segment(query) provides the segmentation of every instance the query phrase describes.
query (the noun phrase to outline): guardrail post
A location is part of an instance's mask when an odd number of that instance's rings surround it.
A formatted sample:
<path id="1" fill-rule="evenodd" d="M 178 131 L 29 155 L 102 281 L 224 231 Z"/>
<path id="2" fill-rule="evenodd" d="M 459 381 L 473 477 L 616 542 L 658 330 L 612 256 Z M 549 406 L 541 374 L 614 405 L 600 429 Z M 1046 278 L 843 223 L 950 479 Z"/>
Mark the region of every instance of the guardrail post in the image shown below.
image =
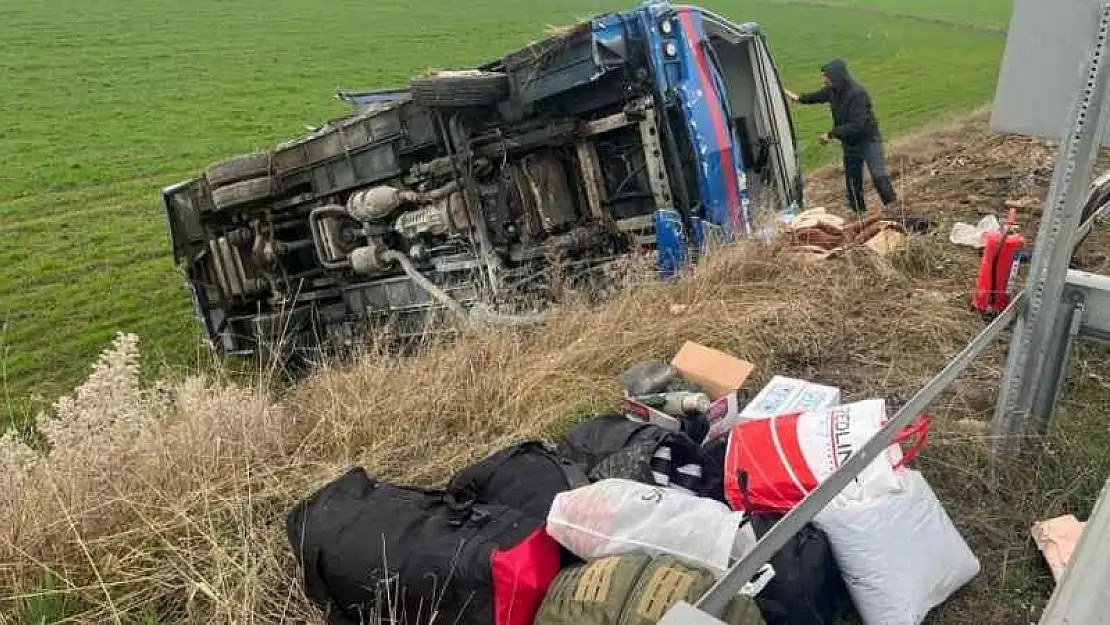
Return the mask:
<path id="1" fill-rule="evenodd" d="M 1007 359 L 992 429 L 992 450 L 999 455 L 1014 455 L 1019 452 L 1024 438 L 1046 434 L 1055 393 L 1051 368 L 1061 364 L 1051 357 L 1069 321 L 1062 316 L 1064 286 L 1095 162 L 1108 117 L 1103 114 L 1107 85 L 1107 57 L 1110 53 L 1110 3 L 1102 3 L 1098 14 L 1099 24 L 1086 69 L 1083 89 L 1076 101 L 1071 125 L 1060 146 L 1055 172 L 1037 236 L 1026 289 L 1029 304 L 1018 320 Z"/>

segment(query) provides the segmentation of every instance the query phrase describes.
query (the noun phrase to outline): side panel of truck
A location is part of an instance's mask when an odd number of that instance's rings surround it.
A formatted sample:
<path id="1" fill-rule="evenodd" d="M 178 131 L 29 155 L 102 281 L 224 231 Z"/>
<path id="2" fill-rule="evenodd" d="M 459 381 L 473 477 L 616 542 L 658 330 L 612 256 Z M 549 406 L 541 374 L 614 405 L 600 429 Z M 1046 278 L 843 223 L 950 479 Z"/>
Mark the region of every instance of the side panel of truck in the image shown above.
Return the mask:
<path id="1" fill-rule="evenodd" d="M 731 126 L 731 116 L 721 77 L 708 58 L 708 39 L 703 27 L 701 14 L 697 9 L 683 8 L 675 9 L 667 5 L 650 5 L 639 10 L 642 27 L 646 33 L 657 91 L 670 103 L 678 106 L 694 152 L 698 189 L 701 202 L 701 215 L 692 215 L 690 236 L 673 232 L 673 236 L 704 252 L 710 239 L 727 241 L 751 232 L 751 217 L 743 163 Z M 658 220 L 657 223 L 673 223 L 673 220 Z"/>

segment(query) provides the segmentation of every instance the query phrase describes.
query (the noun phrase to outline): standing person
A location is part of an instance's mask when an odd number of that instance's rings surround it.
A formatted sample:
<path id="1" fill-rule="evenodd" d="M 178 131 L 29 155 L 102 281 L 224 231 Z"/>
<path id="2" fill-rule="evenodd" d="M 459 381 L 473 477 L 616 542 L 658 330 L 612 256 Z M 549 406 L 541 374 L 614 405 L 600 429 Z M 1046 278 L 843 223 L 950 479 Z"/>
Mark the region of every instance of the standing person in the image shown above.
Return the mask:
<path id="1" fill-rule="evenodd" d="M 846 63 L 839 58 L 828 63 L 821 68 L 824 87 L 816 91 L 799 95 L 788 90 L 783 90 L 792 102 L 802 104 L 829 103 L 833 120 L 833 128 L 819 137 L 823 144 L 835 138 L 842 143 L 847 201 L 850 208 L 860 215 L 866 213 L 863 179 L 864 163 L 868 167 L 874 185 L 884 205 L 884 212 L 893 213 L 897 202 L 897 197 L 886 168 L 882 136 L 873 109 L 871 97 L 864 87 L 849 73 Z"/>

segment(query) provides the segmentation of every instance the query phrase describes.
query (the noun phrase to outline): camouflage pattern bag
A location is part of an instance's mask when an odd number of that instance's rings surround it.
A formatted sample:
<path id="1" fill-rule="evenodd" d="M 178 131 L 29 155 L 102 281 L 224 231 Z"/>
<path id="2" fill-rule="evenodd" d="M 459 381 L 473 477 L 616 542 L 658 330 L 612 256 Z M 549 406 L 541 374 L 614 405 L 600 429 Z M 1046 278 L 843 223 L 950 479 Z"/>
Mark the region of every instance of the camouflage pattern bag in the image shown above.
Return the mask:
<path id="1" fill-rule="evenodd" d="M 534 623 L 538 625 L 655 625 L 677 601 L 696 602 L 717 580 L 710 571 L 688 566 L 671 556 L 650 557 L 632 555 L 606 558 L 562 571 L 550 587 Z M 738 596 L 732 603 L 723 620 L 730 625 L 766 625 L 752 597 Z"/>

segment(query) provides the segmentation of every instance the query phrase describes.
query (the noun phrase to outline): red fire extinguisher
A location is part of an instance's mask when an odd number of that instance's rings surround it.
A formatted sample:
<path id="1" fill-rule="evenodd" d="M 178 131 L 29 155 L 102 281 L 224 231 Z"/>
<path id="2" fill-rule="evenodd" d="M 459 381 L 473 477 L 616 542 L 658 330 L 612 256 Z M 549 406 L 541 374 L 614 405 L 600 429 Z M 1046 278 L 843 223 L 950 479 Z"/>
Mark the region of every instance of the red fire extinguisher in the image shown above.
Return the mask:
<path id="1" fill-rule="evenodd" d="M 1005 222 L 998 231 L 990 232 L 984 235 L 985 246 L 981 260 L 976 291 L 972 303 L 974 309 L 983 313 L 996 313 L 1005 309 L 1009 304 L 1012 292 L 1010 287 L 1016 278 L 1017 270 L 1015 258 L 1025 245 L 1025 240 L 1016 223 L 1016 207 L 1007 204 L 1008 212 Z"/>

